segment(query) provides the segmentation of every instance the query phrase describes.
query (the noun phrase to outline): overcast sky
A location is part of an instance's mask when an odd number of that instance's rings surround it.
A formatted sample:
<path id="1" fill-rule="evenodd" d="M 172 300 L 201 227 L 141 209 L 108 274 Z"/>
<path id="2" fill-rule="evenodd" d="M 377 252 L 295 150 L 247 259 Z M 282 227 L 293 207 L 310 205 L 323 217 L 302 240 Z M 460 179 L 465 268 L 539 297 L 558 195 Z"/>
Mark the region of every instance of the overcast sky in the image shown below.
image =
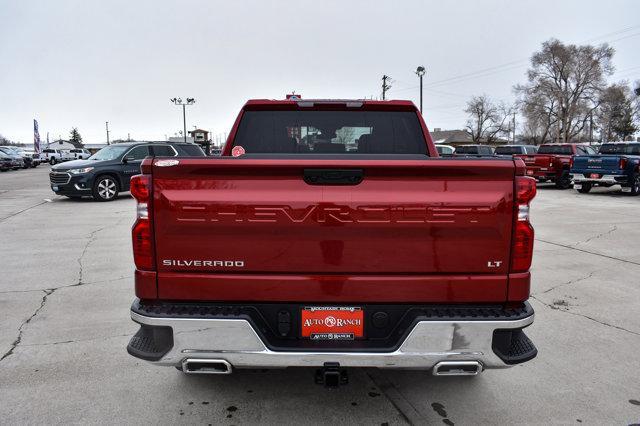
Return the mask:
<path id="1" fill-rule="evenodd" d="M 640 1 L 543 1 L 326 1 L 108 1 L 0 0 L 0 133 L 14 141 L 32 142 L 32 119 L 39 119 L 41 137 L 67 138 L 70 129 L 77 126 L 86 143 L 105 142 L 105 121 L 109 121 L 112 139 L 128 137 L 159 141 L 183 128 L 181 110 L 169 102 L 170 97 L 196 97 L 196 104 L 187 109 L 188 130 L 195 125 L 219 133 L 228 131 L 240 107 L 249 98 L 281 98 L 293 90 L 308 98 L 346 98 L 379 97 L 382 74 L 393 77 L 389 98 L 418 100 L 416 66 L 426 66 L 424 113 L 429 128 L 462 128 L 465 122 L 464 103 L 471 95 L 485 93 L 498 100 L 512 101 L 512 85 L 524 81 L 528 57 L 552 36 L 566 42 L 609 42 L 617 50 L 613 61 L 618 71 L 611 80 L 640 80 Z"/>

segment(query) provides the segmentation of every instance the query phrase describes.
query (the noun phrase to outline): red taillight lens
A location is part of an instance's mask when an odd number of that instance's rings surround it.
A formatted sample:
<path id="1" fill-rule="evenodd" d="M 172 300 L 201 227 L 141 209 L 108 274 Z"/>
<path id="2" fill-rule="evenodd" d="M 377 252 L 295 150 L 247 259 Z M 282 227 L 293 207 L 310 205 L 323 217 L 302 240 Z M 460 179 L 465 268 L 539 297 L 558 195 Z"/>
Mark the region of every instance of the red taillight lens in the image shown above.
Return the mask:
<path id="1" fill-rule="evenodd" d="M 572 156 L 569 161 L 569 167 L 572 168 L 573 168 L 574 162 L 574 156 Z"/>
<path id="2" fill-rule="evenodd" d="M 536 180 L 530 177 L 520 176 L 516 176 L 516 194 L 517 192 L 516 202 L 519 204 L 527 204 L 535 197 L 537 189 L 536 188 Z"/>
<path id="3" fill-rule="evenodd" d="M 131 194 L 138 202 L 143 203 L 147 203 L 150 197 L 151 181 L 151 175 L 136 175 L 131 178 L 130 183 L 130 190 Z"/>
<path id="4" fill-rule="evenodd" d="M 514 226 L 510 272 L 515 273 L 528 271 L 531 265 L 533 252 L 534 231 L 529 221 L 529 204 L 536 194 L 536 183 L 533 178 L 522 176 L 516 176 L 515 185 L 517 214 L 514 221 Z"/>
<path id="5" fill-rule="evenodd" d="M 134 175 L 130 182 L 130 192 L 137 202 L 137 218 L 132 229 L 132 242 L 135 265 L 138 270 L 155 270 L 155 256 L 154 239 L 152 219 L 150 214 L 152 206 L 152 179 L 150 175 Z"/>
<path id="6" fill-rule="evenodd" d="M 134 260 L 137 269 L 142 270 L 155 270 L 154 248 L 153 235 L 150 222 L 148 219 L 138 219 L 134 225 L 132 231 L 132 236 Z"/>
<path id="7" fill-rule="evenodd" d="M 532 260 L 534 236 L 534 230 L 528 221 L 517 221 L 515 227 L 513 241 L 511 264 L 511 273 L 525 272 L 529 270 Z"/>
<path id="8" fill-rule="evenodd" d="M 627 158 L 623 157 L 619 160 L 619 169 L 624 170 L 626 168 L 627 164 Z"/>

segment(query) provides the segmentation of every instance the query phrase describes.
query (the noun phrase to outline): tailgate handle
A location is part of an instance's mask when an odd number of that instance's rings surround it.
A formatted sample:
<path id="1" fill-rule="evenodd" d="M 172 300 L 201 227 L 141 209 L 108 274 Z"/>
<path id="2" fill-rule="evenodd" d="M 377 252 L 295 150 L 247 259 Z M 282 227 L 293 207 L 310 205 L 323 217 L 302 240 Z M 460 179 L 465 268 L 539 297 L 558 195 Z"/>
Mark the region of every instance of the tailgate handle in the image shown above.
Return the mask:
<path id="1" fill-rule="evenodd" d="M 362 182 L 364 175 L 363 169 L 304 169 L 304 181 L 310 185 L 357 185 Z"/>

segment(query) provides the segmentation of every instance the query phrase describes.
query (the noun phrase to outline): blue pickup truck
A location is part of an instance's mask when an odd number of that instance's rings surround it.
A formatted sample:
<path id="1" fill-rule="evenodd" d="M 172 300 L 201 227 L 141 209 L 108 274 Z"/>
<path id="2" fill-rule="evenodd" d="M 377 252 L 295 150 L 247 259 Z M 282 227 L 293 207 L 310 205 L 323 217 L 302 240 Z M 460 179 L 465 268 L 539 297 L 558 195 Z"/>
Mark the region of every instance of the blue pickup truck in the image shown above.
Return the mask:
<path id="1" fill-rule="evenodd" d="M 621 185 L 622 191 L 631 195 L 640 195 L 640 175 L 639 171 L 640 157 L 640 143 L 629 142 L 631 143 L 606 143 L 602 145 L 597 155 L 577 155 L 572 158 L 570 173 L 575 189 L 582 193 L 587 193 L 595 186 L 610 187 L 614 185 Z"/>

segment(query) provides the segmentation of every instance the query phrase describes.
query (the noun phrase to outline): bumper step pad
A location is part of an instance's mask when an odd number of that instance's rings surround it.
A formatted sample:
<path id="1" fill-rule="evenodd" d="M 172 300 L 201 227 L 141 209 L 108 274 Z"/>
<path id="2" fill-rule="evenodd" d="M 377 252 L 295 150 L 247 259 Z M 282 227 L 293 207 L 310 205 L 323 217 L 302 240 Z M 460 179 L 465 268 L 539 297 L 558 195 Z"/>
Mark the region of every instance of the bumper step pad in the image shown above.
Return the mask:
<path id="1" fill-rule="evenodd" d="M 512 365 L 522 363 L 530 360 L 536 357 L 538 351 L 534 344 L 526 335 L 522 329 L 516 329 L 512 330 L 495 330 L 492 347 L 495 354 L 507 364 Z"/>
<path id="2" fill-rule="evenodd" d="M 171 327 L 154 326 L 150 326 L 142 324 L 140 329 L 131 339 L 126 349 L 130 355 L 149 361 L 156 361 L 162 358 L 173 346 L 173 332 Z"/>

